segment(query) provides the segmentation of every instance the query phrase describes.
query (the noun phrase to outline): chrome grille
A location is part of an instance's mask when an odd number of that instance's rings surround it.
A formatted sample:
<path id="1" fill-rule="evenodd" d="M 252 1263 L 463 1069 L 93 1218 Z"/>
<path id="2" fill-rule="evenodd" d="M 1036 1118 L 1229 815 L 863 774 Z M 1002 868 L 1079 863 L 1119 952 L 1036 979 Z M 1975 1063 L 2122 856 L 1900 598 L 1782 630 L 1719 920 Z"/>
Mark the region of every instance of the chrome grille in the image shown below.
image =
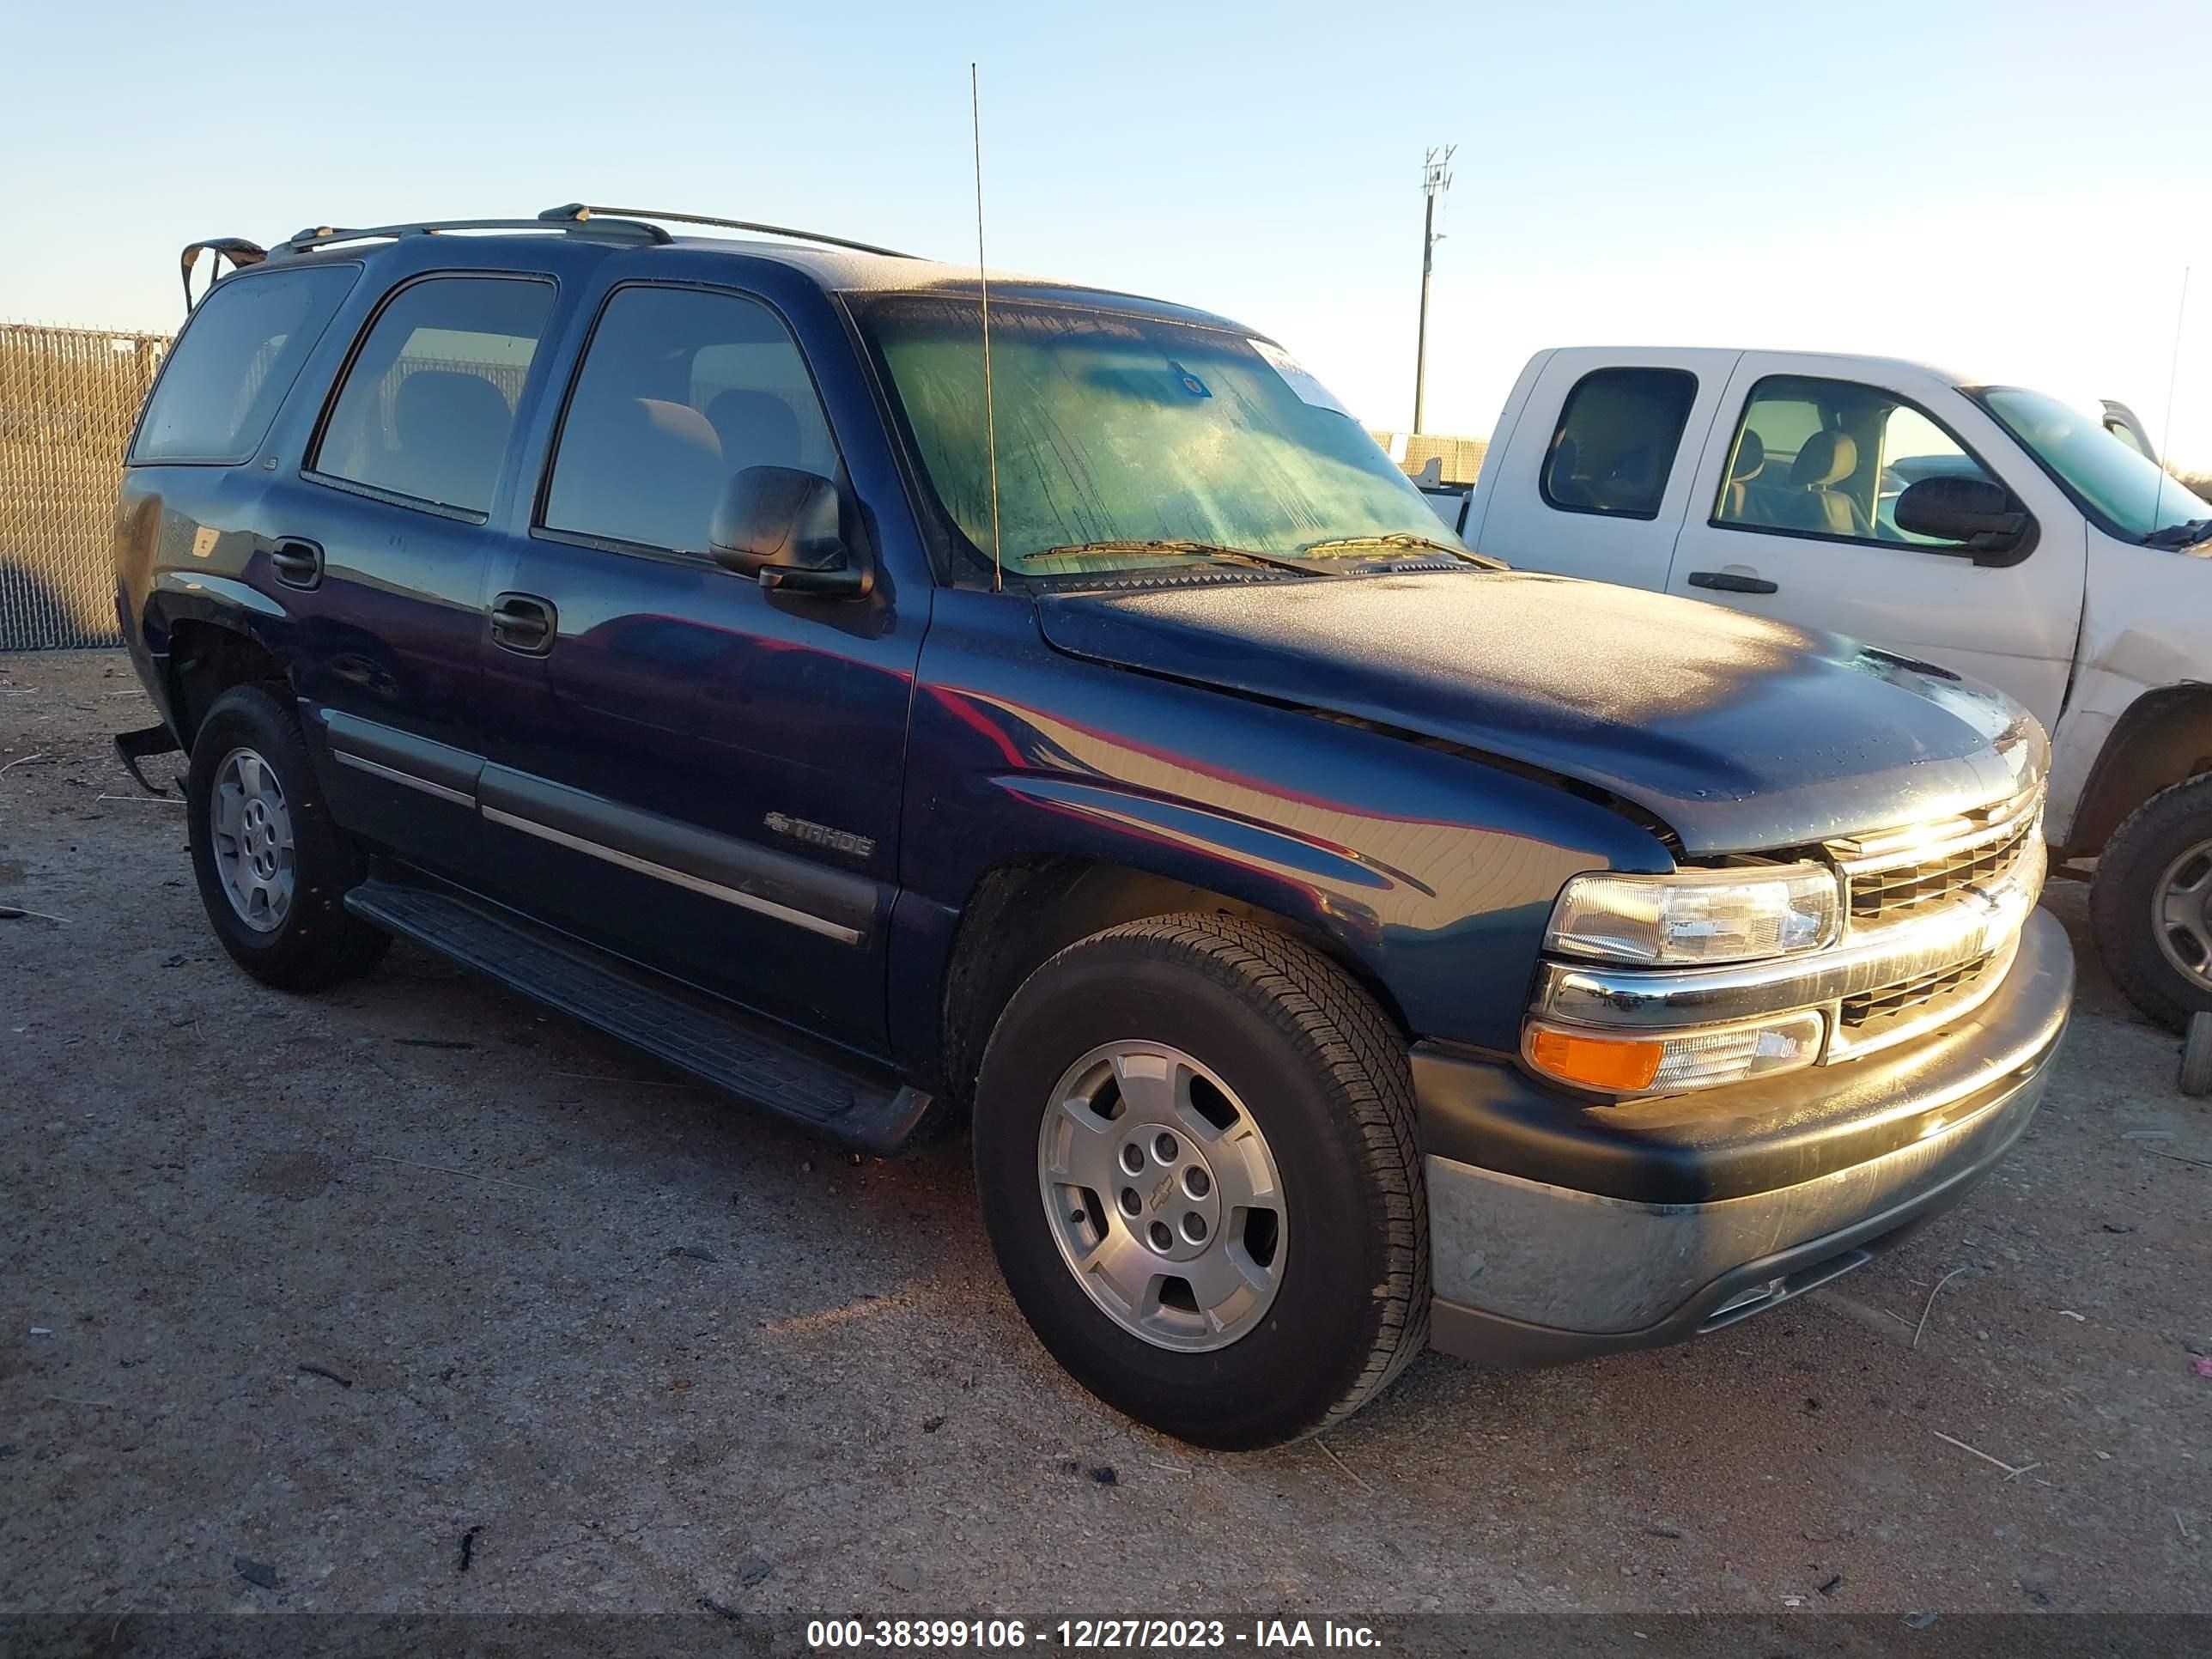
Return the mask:
<path id="1" fill-rule="evenodd" d="M 2008 971 L 2019 946 L 2016 934 L 1998 948 L 1972 960 L 1908 977 L 1841 1000 L 1826 1057 L 1832 1061 L 1853 1059 L 1904 1042 L 1954 1023 L 1969 1014 L 1996 993 Z"/>
<path id="2" fill-rule="evenodd" d="M 1931 1002 L 1976 981 L 1982 974 L 1990 960 L 1986 957 L 1953 968 L 1911 978 L 1841 1000 L 1839 1021 L 1845 1028 L 1858 1029 Z"/>
<path id="3" fill-rule="evenodd" d="M 1937 908 L 1969 888 L 1988 889 L 2010 874 L 2031 838 L 2040 834 L 2041 790 L 1931 825 L 1831 843 L 1829 849 L 1845 872 L 1850 921 L 1856 926 L 1887 921 Z"/>

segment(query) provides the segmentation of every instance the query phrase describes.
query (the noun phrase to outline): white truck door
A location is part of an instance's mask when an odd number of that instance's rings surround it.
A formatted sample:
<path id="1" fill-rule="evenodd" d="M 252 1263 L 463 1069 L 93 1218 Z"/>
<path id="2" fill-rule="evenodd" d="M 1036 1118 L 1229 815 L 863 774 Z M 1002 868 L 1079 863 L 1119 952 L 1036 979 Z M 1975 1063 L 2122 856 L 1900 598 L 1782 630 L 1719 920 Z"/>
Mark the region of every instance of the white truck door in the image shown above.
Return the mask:
<path id="1" fill-rule="evenodd" d="M 1692 499 L 1692 483 L 1737 352 L 1575 349 L 1541 353 L 1524 371 L 1493 438 L 1471 507 L 1468 544 L 1521 568 L 1661 590 L 1667 582 L 1674 541 Z"/>
<path id="2" fill-rule="evenodd" d="M 1808 354 L 1744 353 L 1694 482 L 1695 496 L 1676 542 L 1668 591 L 1846 635 L 1955 669 L 2008 691 L 2050 727 L 2060 713 L 2081 622 L 2087 554 L 2086 524 L 2070 501 L 1980 408 L 1937 373 L 1912 364 Z M 1964 548 L 1900 531 L 1894 520 L 1898 495 L 1922 477 L 1987 476 L 2008 487 L 2034 516 L 2038 531 L 2023 551 L 2004 564 L 1979 565 Z"/>

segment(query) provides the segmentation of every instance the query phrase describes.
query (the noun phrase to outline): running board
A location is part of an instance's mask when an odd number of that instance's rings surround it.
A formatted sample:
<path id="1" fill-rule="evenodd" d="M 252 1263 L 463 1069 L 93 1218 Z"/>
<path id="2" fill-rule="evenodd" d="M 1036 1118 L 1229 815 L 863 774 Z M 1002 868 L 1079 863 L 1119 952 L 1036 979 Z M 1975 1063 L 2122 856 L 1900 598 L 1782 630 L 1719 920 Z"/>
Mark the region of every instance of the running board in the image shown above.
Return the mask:
<path id="1" fill-rule="evenodd" d="M 910 1145 L 933 1103 L 930 1095 L 900 1084 L 891 1073 L 713 1000 L 587 945 L 451 890 L 380 875 L 346 894 L 347 908 L 381 928 L 419 942 L 527 996 L 635 1046 L 684 1072 L 857 1151 L 888 1156 Z"/>

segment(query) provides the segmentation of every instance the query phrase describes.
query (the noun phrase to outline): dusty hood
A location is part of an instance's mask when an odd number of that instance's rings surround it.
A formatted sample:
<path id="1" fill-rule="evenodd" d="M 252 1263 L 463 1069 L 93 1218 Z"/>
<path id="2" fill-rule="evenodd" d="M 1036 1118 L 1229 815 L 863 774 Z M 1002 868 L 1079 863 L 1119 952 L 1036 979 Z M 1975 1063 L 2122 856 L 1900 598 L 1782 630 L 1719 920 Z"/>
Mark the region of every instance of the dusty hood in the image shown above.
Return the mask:
<path id="1" fill-rule="evenodd" d="M 1855 644 L 1722 608 L 1608 585 L 1536 574 L 1450 573 L 1330 580 L 1284 580 L 1109 593 L 1047 594 L 1039 600 L 1040 627 L 1052 646 L 1076 656 L 1376 721 L 1596 786 L 1645 809 L 1671 827 L 1692 854 L 1777 848 L 1933 817 L 2013 793 L 2045 771 L 2048 746 L 2033 718 L 2000 693 Z"/>

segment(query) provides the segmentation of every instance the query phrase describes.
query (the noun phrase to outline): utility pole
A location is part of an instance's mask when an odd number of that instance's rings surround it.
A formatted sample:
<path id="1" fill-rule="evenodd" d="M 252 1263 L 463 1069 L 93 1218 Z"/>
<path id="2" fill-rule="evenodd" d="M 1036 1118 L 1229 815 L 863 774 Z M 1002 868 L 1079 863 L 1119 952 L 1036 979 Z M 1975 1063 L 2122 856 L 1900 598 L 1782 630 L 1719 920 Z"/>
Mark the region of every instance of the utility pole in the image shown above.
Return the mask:
<path id="1" fill-rule="evenodd" d="M 1418 434 L 1423 426 L 1425 370 L 1426 329 L 1434 245 L 1438 239 L 1433 227 L 1437 198 L 1450 186 L 1453 179 L 1449 167 L 1456 148 L 1455 144 L 1428 149 L 1424 165 L 1425 224 L 1413 428 Z"/>

